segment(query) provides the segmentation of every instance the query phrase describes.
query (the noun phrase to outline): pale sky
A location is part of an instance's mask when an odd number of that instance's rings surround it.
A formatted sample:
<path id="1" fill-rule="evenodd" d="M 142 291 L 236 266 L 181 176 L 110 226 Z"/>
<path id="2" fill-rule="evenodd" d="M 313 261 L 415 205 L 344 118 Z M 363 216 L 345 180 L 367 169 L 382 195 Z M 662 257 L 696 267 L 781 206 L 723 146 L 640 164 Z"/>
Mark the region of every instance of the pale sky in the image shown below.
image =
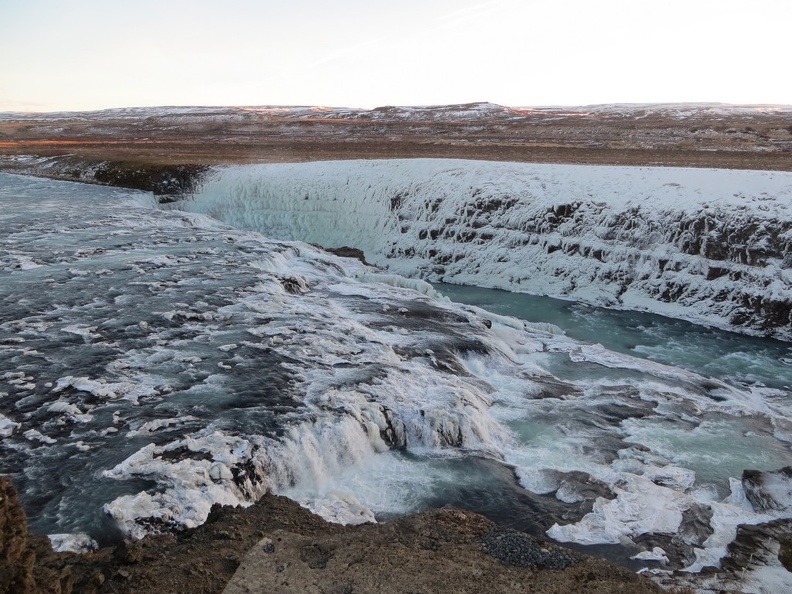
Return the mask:
<path id="1" fill-rule="evenodd" d="M 792 104 L 792 0 L 333 0 L 0 0 L 0 111 L 88 110 L 115 107 L 169 105 L 321 105 L 371 108 L 383 105 L 430 105 L 484 101 L 513 106 L 572 105 L 619 102 L 703 102 Z"/>

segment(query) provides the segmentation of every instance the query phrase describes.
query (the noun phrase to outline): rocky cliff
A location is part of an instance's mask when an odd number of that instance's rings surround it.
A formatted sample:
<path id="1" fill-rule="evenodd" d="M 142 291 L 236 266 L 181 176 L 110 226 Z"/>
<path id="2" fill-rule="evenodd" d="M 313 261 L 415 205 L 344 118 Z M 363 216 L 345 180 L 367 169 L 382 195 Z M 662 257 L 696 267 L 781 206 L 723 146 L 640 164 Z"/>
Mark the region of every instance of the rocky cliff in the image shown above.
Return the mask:
<path id="1" fill-rule="evenodd" d="M 24 515 L 9 479 L 0 476 L 0 594 L 177 593 L 293 592 L 378 593 L 425 591 L 439 594 L 489 592 L 496 594 L 528 591 L 540 594 L 553 592 L 657 594 L 663 591 L 646 578 L 602 560 L 587 557 L 513 531 L 502 530 L 479 515 L 449 510 L 426 512 L 387 523 L 345 527 L 327 522 L 286 498 L 269 495 L 248 509 L 215 507 L 206 525 L 174 535 L 151 537 L 80 555 L 52 552 L 45 537 L 28 535 Z"/>

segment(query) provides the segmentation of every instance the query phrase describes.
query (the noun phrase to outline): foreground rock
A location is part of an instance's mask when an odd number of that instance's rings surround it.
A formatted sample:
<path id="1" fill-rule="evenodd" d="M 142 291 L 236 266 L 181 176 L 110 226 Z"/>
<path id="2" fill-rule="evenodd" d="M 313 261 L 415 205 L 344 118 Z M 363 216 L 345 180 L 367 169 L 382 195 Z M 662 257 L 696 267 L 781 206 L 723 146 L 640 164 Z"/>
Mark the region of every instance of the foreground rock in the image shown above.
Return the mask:
<path id="1" fill-rule="evenodd" d="M 552 592 L 656 594 L 663 591 L 648 579 L 612 564 L 537 541 L 525 534 L 502 530 L 479 515 L 451 510 L 432 511 L 381 524 L 346 527 L 328 523 L 288 499 L 269 495 L 248 509 L 215 508 L 206 525 L 177 535 L 152 537 L 81 555 L 51 552 L 45 537 L 28 535 L 24 516 L 9 480 L 0 477 L 0 547 L 0 593 L 170 593 L 189 592 L 193 594 L 259 592 L 308 593 L 425 592 L 442 593 L 491 592 Z"/>
<path id="2" fill-rule="evenodd" d="M 353 529 L 306 535 L 284 530 L 272 531 L 252 549 L 225 590 L 225 594 L 241 594 L 254 591 L 294 593 L 339 593 L 366 592 L 393 593 L 416 592 L 453 593 L 504 592 L 624 592 L 637 593 L 658 591 L 654 584 L 624 569 L 535 540 L 525 534 L 499 530 L 491 523 L 478 515 L 449 510 L 437 510 L 382 524 L 361 526 Z M 565 568 L 560 570 L 545 570 L 548 566 Z"/>
<path id="3" fill-rule="evenodd" d="M 56 562 L 49 562 L 53 555 L 47 537 L 28 533 L 26 515 L 19 503 L 19 499 L 9 479 L 5 477 L 0 477 L 0 594 L 16 594 L 45 592 L 56 594 L 74 591 L 69 571 L 63 564 Z"/>

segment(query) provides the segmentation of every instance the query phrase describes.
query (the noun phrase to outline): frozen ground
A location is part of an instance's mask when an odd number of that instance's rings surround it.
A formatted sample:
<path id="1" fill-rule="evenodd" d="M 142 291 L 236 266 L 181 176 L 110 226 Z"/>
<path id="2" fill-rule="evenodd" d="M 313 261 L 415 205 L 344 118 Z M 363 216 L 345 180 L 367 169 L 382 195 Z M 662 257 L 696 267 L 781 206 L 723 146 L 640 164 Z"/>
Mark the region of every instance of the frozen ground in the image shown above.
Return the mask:
<path id="1" fill-rule="evenodd" d="M 0 156 L 36 155 L 63 159 L 62 175 L 74 178 L 74 172 L 106 161 L 150 167 L 165 165 L 288 162 L 363 158 L 434 157 L 552 163 L 582 163 L 683 166 L 791 171 L 792 167 L 792 107 L 767 105 L 679 104 L 631 104 L 572 107 L 508 107 L 485 103 L 409 107 L 383 106 L 371 110 L 315 106 L 180 107 L 125 108 L 91 112 L 21 114 L 0 112 Z M 13 168 L 19 165 L 0 159 L 0 167 Z"/>

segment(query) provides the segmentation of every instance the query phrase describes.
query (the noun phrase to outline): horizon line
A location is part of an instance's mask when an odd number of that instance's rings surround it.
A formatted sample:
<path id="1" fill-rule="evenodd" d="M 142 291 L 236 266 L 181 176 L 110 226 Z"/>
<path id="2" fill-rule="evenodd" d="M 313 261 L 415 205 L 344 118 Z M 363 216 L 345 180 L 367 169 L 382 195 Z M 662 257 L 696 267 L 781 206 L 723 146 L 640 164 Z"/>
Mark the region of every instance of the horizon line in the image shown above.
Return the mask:
<path id="1" fill-rule="evenodd" d="M 90 113 L 130 110 L 161 109 L 303 109 L 373 111 L 388 109 L 432 109 L 456 107 L 490 106 L 494 108 L 509 109 L 576 109 L 606 107 L 687 107 L 707 108 L 712 107 L 739 108 L 784 108 L 792 109 L 792 104 L 776 103 L 735 103 L 711 101 L 671 101 L 649 102 L 615 102 L 575 104 L 507 105 L 484 101 L 431 104 L 406 104 L 402 105 L 386 104 L 370 108 L 337 105 L 305 104 L 191 104 L 131 105 L 111 107 L 80 109 L 32 110 L 17 109 L 0 110 L 0 114 L 41 115 L 53 114 Z"/>

